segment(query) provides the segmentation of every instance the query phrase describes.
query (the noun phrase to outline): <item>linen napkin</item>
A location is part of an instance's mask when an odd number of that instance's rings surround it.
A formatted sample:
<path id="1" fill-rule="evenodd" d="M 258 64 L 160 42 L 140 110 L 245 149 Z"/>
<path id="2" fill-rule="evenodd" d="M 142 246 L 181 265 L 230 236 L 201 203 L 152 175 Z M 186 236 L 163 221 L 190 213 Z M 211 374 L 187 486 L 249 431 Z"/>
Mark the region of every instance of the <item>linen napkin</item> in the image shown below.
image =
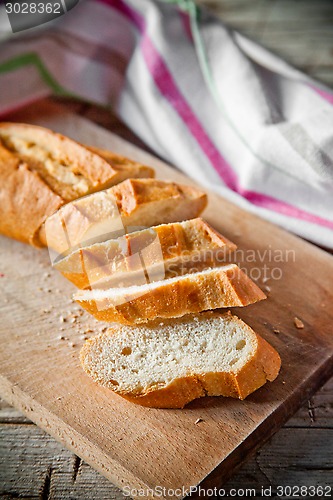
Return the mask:
<path id="1" fill-rule="evenodd" d="M 140 0 L 84 0 L 65 15 L 39 28 L 9 35 L 4 11 L 0 13 L 0 106 L 1 118 L 14 109 L 51 94 L 76 96 L 82 99 L 112 107 L 123 121 L 158 154 L 182 170 L 205 187 L 209 187 L 240 206 L 280 225 L 320 245 L 333 248 L 333 92 L 291 66 L 256 43 L 228 27 L 206 10 L 198 7 L 190 0 L 166 1 Z"/>

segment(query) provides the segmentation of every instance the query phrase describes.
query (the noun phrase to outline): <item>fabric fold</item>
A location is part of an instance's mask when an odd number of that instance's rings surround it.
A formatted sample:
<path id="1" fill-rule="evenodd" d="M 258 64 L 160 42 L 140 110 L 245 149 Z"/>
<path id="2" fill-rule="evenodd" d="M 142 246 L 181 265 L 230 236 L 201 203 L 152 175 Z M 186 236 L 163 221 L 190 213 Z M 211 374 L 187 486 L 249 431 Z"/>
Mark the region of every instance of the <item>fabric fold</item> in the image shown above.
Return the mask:
<path id="1" fill-rule="evenodd" d="M 5 113 L 31 100 L 53 94 L 72 95 L 113 108 L 125 123 L 158 154 L 204 186 L 212 188 L 238 205 L 320 245 L 333 249 L 333 93 L 262 47 L 226 26 L 206 10 L 196 7 L 192 1 L 118 0 L 85 0 L 67 14 L 44 28 L 13 36 L 1 43 L 0 62 L 0 113 Z"/>

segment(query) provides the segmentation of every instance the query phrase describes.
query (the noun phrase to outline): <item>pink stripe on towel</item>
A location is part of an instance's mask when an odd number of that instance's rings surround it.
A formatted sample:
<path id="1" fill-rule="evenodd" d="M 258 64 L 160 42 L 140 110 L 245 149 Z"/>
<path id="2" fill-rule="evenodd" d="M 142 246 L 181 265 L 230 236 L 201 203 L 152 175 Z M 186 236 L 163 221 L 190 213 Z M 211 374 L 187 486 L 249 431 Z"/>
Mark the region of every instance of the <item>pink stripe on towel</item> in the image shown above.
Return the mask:
<path id="1" fill-rule="evenodd" d="M 331 104 L 333 105 L 333 94 L 329 93 L 329 92 L 319 88 L 313 85 L 309 85 L 312 89 L 313 90 L 325 100 Z"/>
<path id="2" fill-rule="evenodd" d="M 261 207 L 284 215 L 302 220 L 328 228 L 333 229 L 333 221 L 327 220 L 268 195 L 247 190 L 241 186 L 235 172 L 223 157 L 212 141 L 182 94 L 177 85 L 163 58 L 159 53 L 146 31 L 145 19 L 136 11 L 121 1 L 123 0 L 98 0 L 113 7 L 126 16 L 136 27 L 142 34 L 141 44 L 140 45 L 144 59 L 158 89 L 177 113 L 184 123 L 197 143 L 228 188 L 236 192 L 253 204 Z"/>

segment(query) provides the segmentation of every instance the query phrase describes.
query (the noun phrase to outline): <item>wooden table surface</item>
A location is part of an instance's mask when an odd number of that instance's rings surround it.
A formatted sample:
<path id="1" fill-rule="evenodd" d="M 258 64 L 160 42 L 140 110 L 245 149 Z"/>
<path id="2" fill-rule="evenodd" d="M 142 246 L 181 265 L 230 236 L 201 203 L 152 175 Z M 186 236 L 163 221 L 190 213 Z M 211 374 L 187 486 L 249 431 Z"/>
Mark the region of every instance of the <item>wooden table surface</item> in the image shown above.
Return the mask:
<path id="1" fill-rule="evenodd" d="M 19 412 L 2 401 L 0 405 L 0 499 L 14 498 L 63 500 L 68 499 L 120 499 L 124 496 L 117 488 L 36 426 Z M 204 4 L 219 13 L 224 21 L 265 45 L 314 77 L 333 87 L 333 2 L 328 0 L 223 0 L 200 0 Z M 261 488 L 272 486 L 272 492 L 279 485 L 285 486 L 318 485 L 332 484 L 333 456 L 333 378 L 312 399 L 307 401 L 291 420 L 242 467 L 224 487 L 227 491 L 233 488 L 256 488 L 256 499 L 261 497 Z M 110 113 L 85 104 L 67 103 L 73 110 L 137 144 L 143 146 L 141 142 L 135 137 Z"/>

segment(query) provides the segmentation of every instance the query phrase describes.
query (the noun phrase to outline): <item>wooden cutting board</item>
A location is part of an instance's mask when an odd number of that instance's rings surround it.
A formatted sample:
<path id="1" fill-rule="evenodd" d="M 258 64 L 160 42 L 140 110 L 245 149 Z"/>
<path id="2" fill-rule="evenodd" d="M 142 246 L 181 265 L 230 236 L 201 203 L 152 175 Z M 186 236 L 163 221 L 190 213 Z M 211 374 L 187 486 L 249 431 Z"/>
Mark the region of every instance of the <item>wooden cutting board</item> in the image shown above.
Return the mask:
<path id="1" fill-rule="evenodd" d="M 241 251 L 236 254 L 236 261 L 254 277 L 260 272 L 258 283 L 270 294 L 267 301 L 235 311 L 279 351 L 282 359 L 281 373 L 276 381 L 263 387 L 243 402 L 227 398 L 206 398 L 193 402 L 184 410 L 160 410 L 143 408 L 132 404 L 93 383 L 80 368 L 78 357 L 83 338 L 106 327 L 86 314 L 80 315 L 79 308 L 70 300 L 75 287 L 51 269 L 47 250 L 37 250 L 1 236 L 0 285 L 1 289 L 0 302 L 1 317 L 0 328 L 0 389 L 2 396 L 40 426 L 121 488 L 130 489 L 164 487 L 163 498 L 182 496 L 189 488 L 200 483 L 205 487 L 219 485 L 230 476 L 234 468 L 253 450 L 265 442 L 333 372 L 333 258 L 323 251 L 265 221 L 247 213 L 211 192 L 209 205 L 204 215 L 209 222 L 238 245 Z M 83 142 L 113 150 L 155 167 L 159 178 L 195 184 L 159 160 L 86 120 L 68 113 L 64 109 L 43 102 L 15 115 L 16 120 L 43 124 Z M 304 329 L 296 329 L 294 322 L 296 316 L 304 323 Z"/>

